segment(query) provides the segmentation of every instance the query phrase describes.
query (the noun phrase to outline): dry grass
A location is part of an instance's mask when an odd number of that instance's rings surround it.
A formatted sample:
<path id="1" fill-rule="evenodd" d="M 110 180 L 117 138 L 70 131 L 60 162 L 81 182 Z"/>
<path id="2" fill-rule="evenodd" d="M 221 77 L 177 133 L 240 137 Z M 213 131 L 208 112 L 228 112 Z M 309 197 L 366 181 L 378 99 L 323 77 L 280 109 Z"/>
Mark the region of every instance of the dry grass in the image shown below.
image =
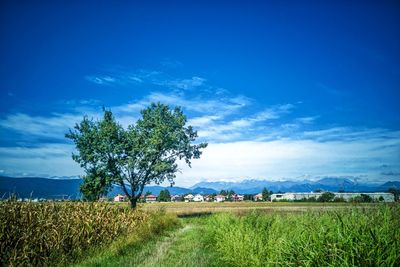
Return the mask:
<path id="1" fill-rule="evenodd" d="M 151 211 L 162 209 L 169 213 L 173 213 L 179 216 L 210 213 L 231 212 L 241 214 L 256 210 L 267 213 L 284 212 L 282 213 L 300 212 L 304 212 L 312 210 L 324 210 L 339 209 L 351 207 L 370 207 L 371 204 L 336 203 L 317 203 L 295 202 L 292 203 L 288 202 L 226 202 L 219 203 L 213 202 L 198 202 L 200 203 L 192 202 L 188 203 L 182 202 L 170 202 L 166 203 L 151 203 L 139 204 L 139 206 L 142 210 Z M 125 202 L 119 205 L 126 205 Z"/>
<path id="2" fill-rule="evenodd" d="M 134 234 L 140 231 L 147 234 L 151 225 L 151 232 L 158 232 L 163 230 L 162 220 L 154 221 L 151 214 L 139 210 L 135 211 L 123 206 L 103 203 L 90 203 L 70 202 L 60 203 L 0 202 L 0 266 L 34 266 L 62 264 L 85 254 L 90 249 L 102 246 L 109 243 L 118 237 L 130 234 Z M 163 214 L 157 214 L 159 218 Z"/>

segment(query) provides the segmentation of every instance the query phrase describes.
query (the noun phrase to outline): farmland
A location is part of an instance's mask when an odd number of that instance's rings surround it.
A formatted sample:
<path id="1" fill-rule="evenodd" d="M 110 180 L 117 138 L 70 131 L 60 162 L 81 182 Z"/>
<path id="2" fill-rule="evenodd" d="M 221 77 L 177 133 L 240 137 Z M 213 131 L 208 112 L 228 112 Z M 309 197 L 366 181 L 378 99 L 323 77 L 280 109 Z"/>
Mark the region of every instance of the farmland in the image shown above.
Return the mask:
<path id="1" fill-rule="evenodd" d="M 372 207 L 375 205 L 347 203 L 328 203 L 294 202 L 290 203 L 286 202 L 223 202 L 219 203 L 213 202 L 191 202 L 187 203 L 179 202 L 168 202 L 162 203 L 150 203 L 138 204 L 142 210 L 151 211 L 164 210 L 169 213 L 173 213 L 182 216 L 194 214 L 230 212 L 239 214 L 257 210 L 265 213 L 302 212 L 313 210 L 322 210 L 341 209 L 351 207 Z M 119 205 L 127 205 L 123 203 L 118 204 Z"/>
<path id="2" fill-rule="evenodd" d="M 396 204 L 300 203 L 230 202 L 220 203 L 163 203 L 141 204 L 136 212 L 127 208 L 128 203 L 27 203 L 1 202 L 1 251 L 2 265 L 81 266 L 277 266 L 398 266 L 400 262 L 400 207 Z"/>

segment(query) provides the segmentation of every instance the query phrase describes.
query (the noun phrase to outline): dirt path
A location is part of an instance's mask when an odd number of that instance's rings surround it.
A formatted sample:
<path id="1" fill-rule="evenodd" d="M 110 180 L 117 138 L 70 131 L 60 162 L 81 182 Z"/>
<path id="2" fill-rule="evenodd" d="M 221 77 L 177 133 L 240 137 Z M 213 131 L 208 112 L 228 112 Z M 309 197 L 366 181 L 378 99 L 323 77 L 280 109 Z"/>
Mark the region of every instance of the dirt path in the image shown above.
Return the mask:
<path id="1" fill-rule="evenodd" d="M 156 244 L 154 252 L 147 256 L 147 259 L 143 262 L 143 266 L 145 267 L 160 266 L 165 266 L 162 262 L 163 260 L 166 256 L 169 250 L 178 240 L 182 238 L 182 236 L 186 234 L 185 233 L 193 228 L 193 225 L 189 224 L 187 224 L 172 235 L 167 237 L 163 240 L 160 241 Z"/>

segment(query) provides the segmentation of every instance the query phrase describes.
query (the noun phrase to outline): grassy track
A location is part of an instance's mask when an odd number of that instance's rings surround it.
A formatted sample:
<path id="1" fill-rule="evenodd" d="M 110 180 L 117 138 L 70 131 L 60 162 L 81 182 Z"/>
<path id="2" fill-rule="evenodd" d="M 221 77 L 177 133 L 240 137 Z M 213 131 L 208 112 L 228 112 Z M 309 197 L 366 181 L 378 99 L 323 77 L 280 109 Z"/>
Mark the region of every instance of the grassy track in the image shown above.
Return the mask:
<path id="1" fill-rule="evenodd" d="M 128 239 L 120 240 L 113 244 L 111 248 L 82 262 L 76 266 L 84 267 L 105 266 L 109 267 L 118 266 L 143 266 L 147 267 L 156 266 L 191 266 L 195 267 L 210 266 L 215 266 L 215 256 L 206 242 L 205 233 L 205 220 L 202 218 L 197 218 L 193 219 L 181 219 L 181 227 L 175 229 L 153 237 L 143 242 Z"/>

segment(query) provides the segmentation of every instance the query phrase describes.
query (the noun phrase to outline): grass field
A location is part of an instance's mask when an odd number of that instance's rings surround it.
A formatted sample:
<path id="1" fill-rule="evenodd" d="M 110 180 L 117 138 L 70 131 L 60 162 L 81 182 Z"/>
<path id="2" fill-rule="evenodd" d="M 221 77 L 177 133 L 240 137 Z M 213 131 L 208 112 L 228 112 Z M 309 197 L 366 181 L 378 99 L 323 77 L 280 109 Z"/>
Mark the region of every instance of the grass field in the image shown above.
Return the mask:
<path id="1" fill-rule="evenodd" d="M 127 203 L 110 204 L 100 203 L 11 203 L 3 202 L 0 211 L 1 226 L 0 233 L 2 265 L 9 266 L 25 265 L 38 266 L 226 266 L 400 266 L 400 207 L 396 204 L 300 203 L 255 203 L 251 202 L 223 203 L 164 203 L 140 204 L 137 211 L 127 210 Z"/>
<path id="2" fill-rule="evenodd" d="M 280 212 L 278 213 L 293 212 L 304 212 L 312 210 L 318 210 L 345 209 L 351 207 L 373 207 L 375 204 L 351 203 L 332 203 L 304 202 L 224 202 L 220 203 L 212 202 L 192 202 L 188 203 L 182 202 L 167 202 L 165 203 L 149 203 L 139 204 L 140 208 L 145 211 L 150 211 L 165 210 L 166 212 L 176 214 L 180 216 L 195 214 L 209 213 L 232 212 L 238 214 L 247 213 L 256 210 L 266 213 L 273 213 Z M 123 202 L 118 205 L 128 205 Z"/>
<path id="3" fill-rule="evenodd" d="M 230 266 L 399 266 L 400 260 L 400 208 L 395 205 L 361 205 L 355 206 L 308 204 L 301 203 L 300 207 L 306 206 L 314 208 L 297 212 L 288 212 L 286 208 L 300 206 L 292 203 L 274 204 L 276 211 L 284 207 L 285 212 L 265 212 L 261 209 L 249 210 L 238 215 L 236 212 L 218 212 L 212 215 L 193 213 L 194 217 L 187 216 L 181 219 L 181 227 L 158 236 L 129 252 L 129 256 L 124 254 L 124 261 L 102 261 L 98 257 L 86 262 L 82 266 Z M 164 205 L 153 204 L 152 208 L 171 205 L 175 208 L 183 207 L 189 203 L 172 204 Z M 224 203 L 230 207 L 237 207 L 237 203 Z M 241 204 L 241 208 L 249 205 Z"/>

